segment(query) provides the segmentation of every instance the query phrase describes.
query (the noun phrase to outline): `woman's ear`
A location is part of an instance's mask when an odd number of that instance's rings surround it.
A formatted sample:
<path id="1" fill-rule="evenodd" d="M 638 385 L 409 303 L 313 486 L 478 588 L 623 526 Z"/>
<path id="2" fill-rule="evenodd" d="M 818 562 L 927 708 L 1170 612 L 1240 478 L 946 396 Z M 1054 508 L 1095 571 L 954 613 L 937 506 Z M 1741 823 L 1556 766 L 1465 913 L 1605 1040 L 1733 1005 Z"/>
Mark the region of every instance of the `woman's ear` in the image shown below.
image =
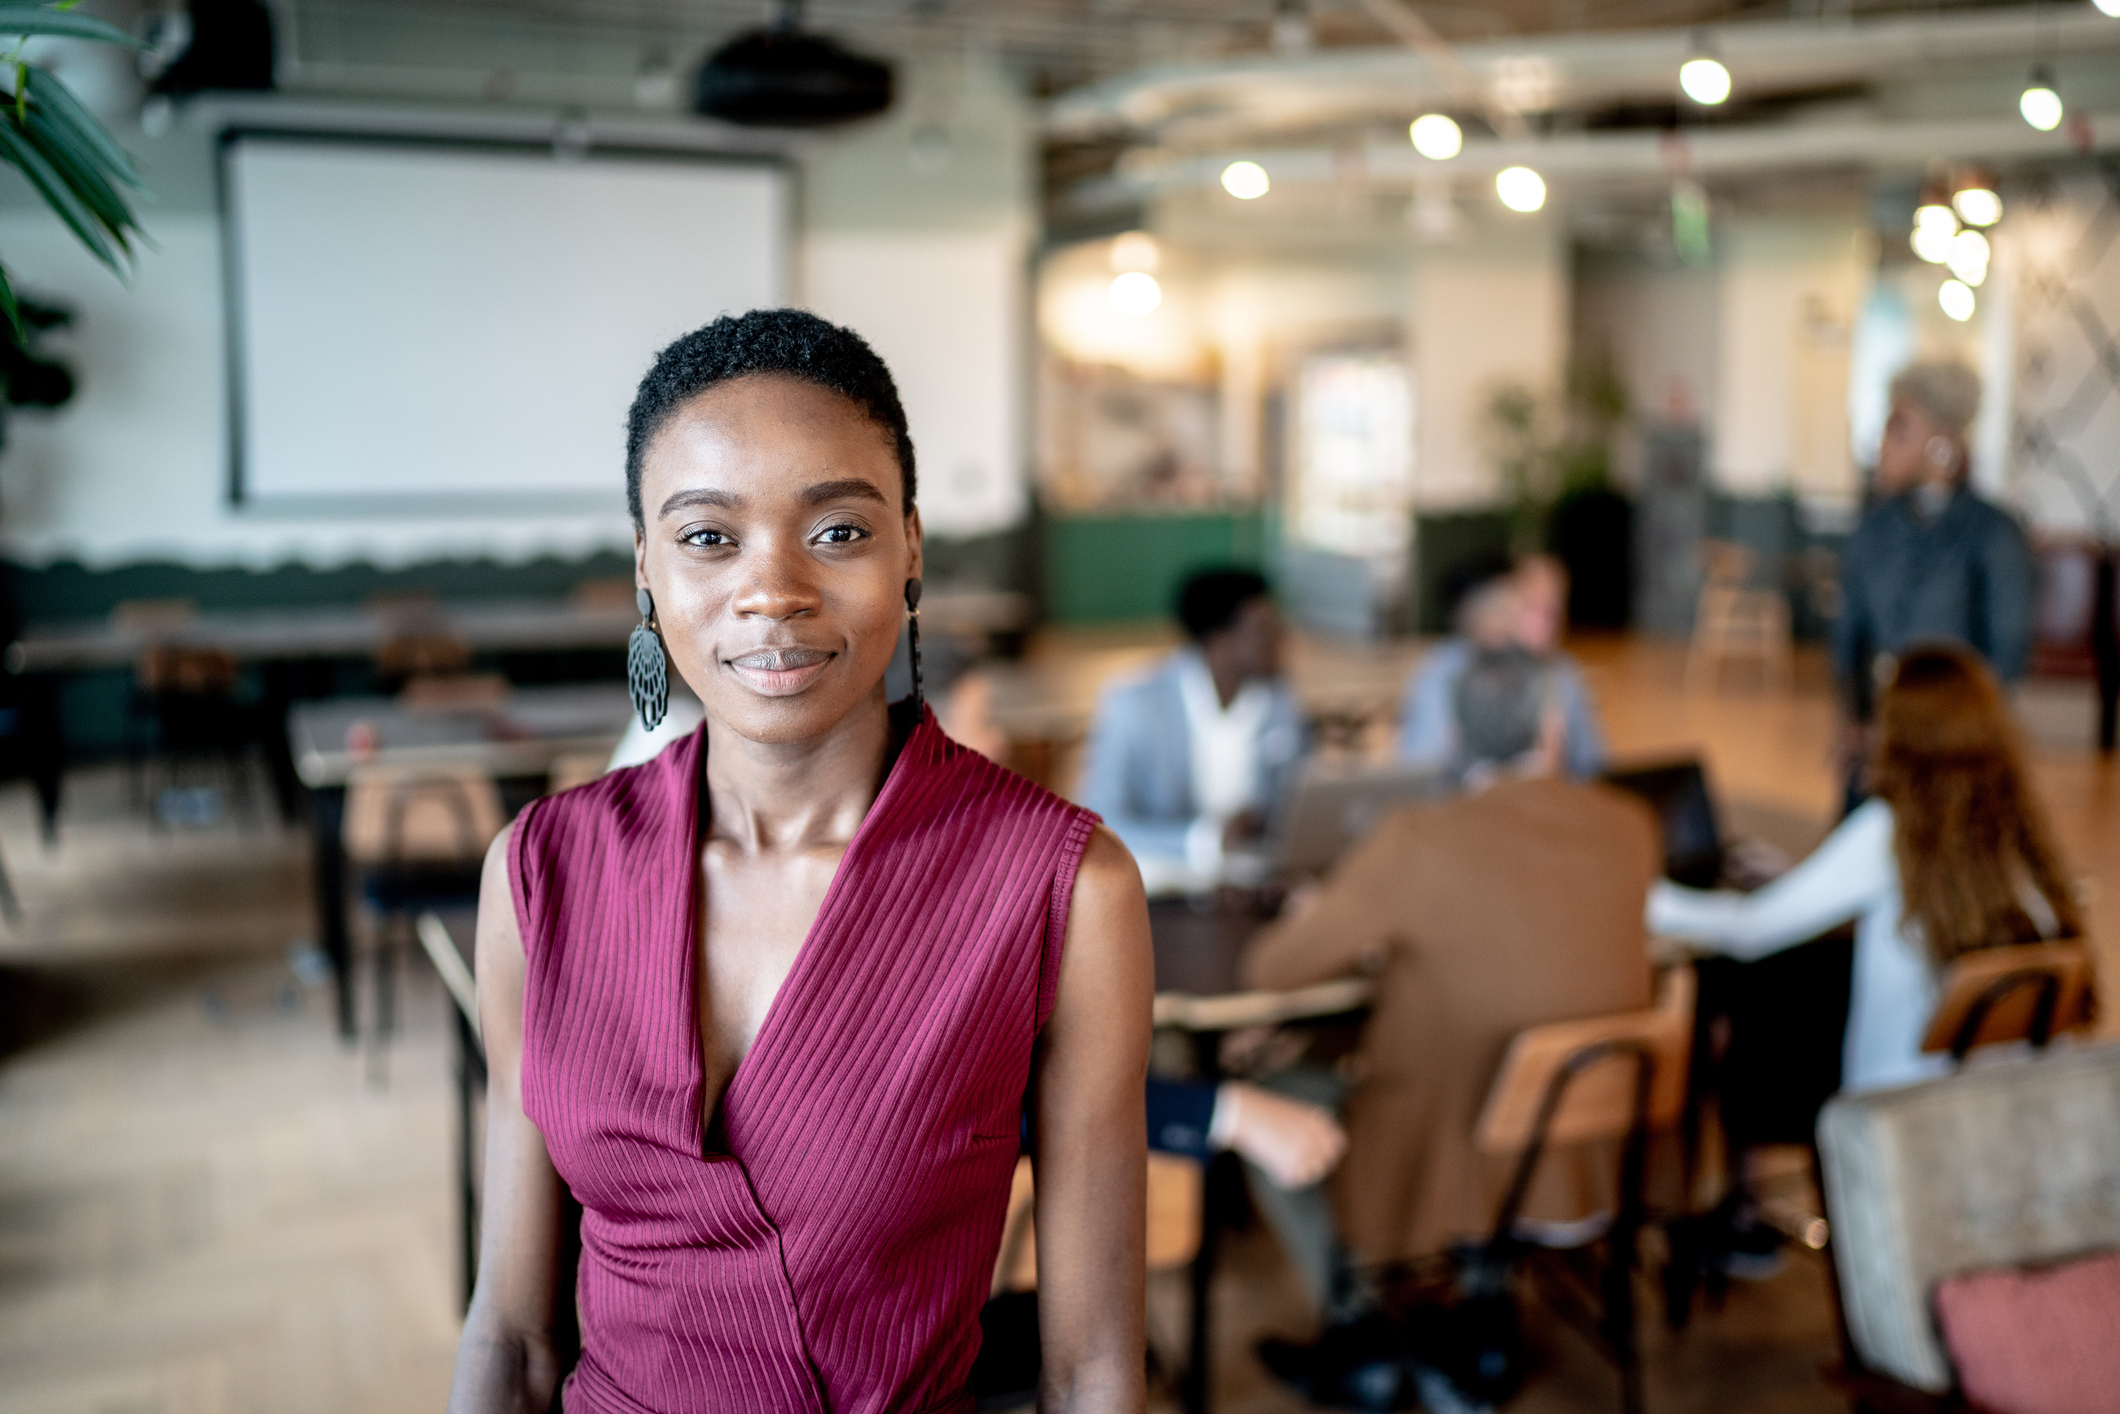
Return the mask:
<path id="1" fill-rule="evenodd" d="M 923 566 L 923 533 L 919 509 L 915 506 L 907 510 L 905 518 L 905 529 L 909 553 L 909 561 L 907 574 L 909 578 L 924 579 Z"/>

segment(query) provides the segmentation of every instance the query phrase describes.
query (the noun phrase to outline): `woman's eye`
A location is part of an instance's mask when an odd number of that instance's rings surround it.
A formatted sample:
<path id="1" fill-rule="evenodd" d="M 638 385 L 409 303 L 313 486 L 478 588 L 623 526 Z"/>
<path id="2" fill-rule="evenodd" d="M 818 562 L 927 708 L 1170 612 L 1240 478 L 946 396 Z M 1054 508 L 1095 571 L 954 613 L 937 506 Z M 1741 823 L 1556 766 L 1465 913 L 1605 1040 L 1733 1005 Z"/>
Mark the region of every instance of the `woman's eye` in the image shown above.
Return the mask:
<path id="1" fill-rule="evenodd" d="M 826 544 L 850 544 L 867 537 L 867 532 L 860 527 L 848 524 L 841 524 L 828 527 L 819 533 L 818 540 Z"/>
<path id="2" fill-rule="evenodd" d="M 680 541 L 686 545 L 703 548 L 721 547 L 733 543 L 730 537 L 720 530 L 707 528 L 701 528 L 683 532 L 680 536 Z"/>

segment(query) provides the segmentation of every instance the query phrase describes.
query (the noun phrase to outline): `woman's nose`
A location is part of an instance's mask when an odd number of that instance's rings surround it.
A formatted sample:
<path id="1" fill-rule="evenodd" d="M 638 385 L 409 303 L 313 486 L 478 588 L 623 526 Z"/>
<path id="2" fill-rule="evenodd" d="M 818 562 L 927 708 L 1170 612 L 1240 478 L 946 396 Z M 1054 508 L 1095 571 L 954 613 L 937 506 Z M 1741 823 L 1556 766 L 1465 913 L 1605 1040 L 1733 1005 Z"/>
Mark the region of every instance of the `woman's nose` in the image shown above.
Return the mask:
<path id="1" fill-rule="evenodd" d="M 800 555 L 768 549 L 757 554 L 753 564 L 753 572 L 731 605 L 737 614 L 779 620 L 814 611 L 820 606 L 820 595 Z"/>

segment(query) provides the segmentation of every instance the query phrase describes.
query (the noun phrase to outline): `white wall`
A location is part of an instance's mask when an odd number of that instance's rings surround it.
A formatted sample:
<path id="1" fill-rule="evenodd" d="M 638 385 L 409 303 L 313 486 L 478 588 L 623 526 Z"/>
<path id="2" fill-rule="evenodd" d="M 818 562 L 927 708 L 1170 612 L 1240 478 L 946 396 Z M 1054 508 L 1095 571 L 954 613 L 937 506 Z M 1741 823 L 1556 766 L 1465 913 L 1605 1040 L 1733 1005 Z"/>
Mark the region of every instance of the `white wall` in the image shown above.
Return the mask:
<path id="1" fill-rule="evenodd" d="M 1806 499 L 1852 507 L 1858 491 L 1846 423 L 1849 341 L 1862 288 L 1863 255 L 1858 216 L 1737 219 L 1717 232 L 1719 306 L 1710 463 L 1719 486 L 1738 496 L 1766 496 L 1794 492 Z"/>
<path id="2" fill-rule="evenodd" d="M 2120 244 L 2110 224 L 2120 215 L 2120 199 L 2089 174 L 2058 184 L 2049 202 L 2034 202 L 2029 195 L 2007 192 L 2004 224 L 1997 241 L 1997 272 L 2014 291 L 1989 312 L 2014 334 L 2013 432 L 2008 480 L 2011 497 L 2035 526 L 2046 531 L 2120 536 L 2120 369 L 2112 364 L 2112 340 L 2120 336 Z M 1982 296 L 1992 301 L 1998 293 L 1983 287 Z"/>
<path id="3" fill-rule="evenodd" d="M 819 231 L 804 240 L 802 255 L 802 303 L 819 314 L 861 332 L 891 368 L 914 434 L 923 530 L 931 535 L 965 536 L 996 531 L 1020 521 L 1028 508 L 1023 469 L 1024 238 L 1019 230 L 1004 227 L 985 231 L 931 233 Z"/>
<path id="4" fill-rule="evenodd" d="M 1482 430 L 1485 406 L 1496 385 L 1515 381 L 1545 392 L 1557 388 L 1567 351 L 1569 274 L 1562 231 L 1556 217 L 1543 215 L 1492 226 L 1455 245 L 1425 247 L 1413 258 L 1408 325 L 1415 382 L 1415 507 L 1425 511 L 1492 504 L 1505 494 Z"/>

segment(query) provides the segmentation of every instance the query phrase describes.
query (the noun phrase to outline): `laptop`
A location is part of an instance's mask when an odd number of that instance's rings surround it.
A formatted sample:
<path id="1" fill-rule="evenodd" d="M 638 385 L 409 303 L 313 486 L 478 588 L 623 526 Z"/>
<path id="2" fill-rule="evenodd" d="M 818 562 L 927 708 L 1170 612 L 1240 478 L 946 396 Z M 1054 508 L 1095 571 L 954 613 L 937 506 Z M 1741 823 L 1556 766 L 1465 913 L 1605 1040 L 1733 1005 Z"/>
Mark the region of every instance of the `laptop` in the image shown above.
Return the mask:
<path id="1" fill-rule="evenodd" d="M 1678 884 L 1711 889 L 1723 881 L 1727 853 L 1701 762 L 1697 758 L 1608 771 L 1603 778 L 1607 784 L 1635 795 L 1649 805 L 1661 824 L 1664 843 L 1666 876 Z"/>
<path id="2" fill-rule="evenodd" d="M 1449 782 L 1444 773 L 1432 767 L 1313 759 L 1305 768 L 1293 791 L 1272 845 L 1279 870 L 1287 875 L 1322 875 L 1389 810 L 1449 794 Z"/>

